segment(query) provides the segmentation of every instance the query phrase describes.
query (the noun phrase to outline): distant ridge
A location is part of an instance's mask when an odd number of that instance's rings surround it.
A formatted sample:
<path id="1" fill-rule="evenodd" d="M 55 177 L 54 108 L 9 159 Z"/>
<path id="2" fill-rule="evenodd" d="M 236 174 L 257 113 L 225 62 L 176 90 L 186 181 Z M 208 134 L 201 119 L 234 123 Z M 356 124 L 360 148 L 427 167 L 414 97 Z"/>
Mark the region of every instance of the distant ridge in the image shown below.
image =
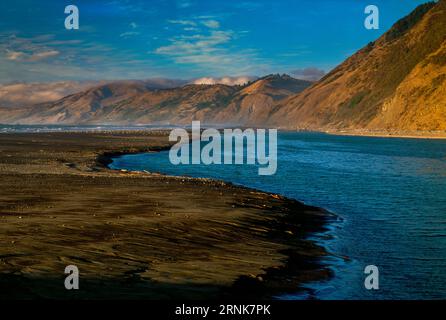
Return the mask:
<path id="1" fill-rule="evenodd" d="M 170 124 L 187 124 L 194 120 L 200 120 L 205 123 L 213 123 L 254 124 L 266 122 L 276 101 L 294 94 L 303 90 L 313 83 L 308 81 L 298 80 L 286 75 L 270 75 L 241 86 L 232 86 L 221 84 L 208 85 L 204 84 L 190 84 L 182 83 L 176 87 L 168 87 L 169 83 L 141 81 L 117 81 L 92 87 L 80 92 L 69 95 L 57 101 L 19 108 L 4 110 L 0 110 L 0 122 L 19 124 Z"/>

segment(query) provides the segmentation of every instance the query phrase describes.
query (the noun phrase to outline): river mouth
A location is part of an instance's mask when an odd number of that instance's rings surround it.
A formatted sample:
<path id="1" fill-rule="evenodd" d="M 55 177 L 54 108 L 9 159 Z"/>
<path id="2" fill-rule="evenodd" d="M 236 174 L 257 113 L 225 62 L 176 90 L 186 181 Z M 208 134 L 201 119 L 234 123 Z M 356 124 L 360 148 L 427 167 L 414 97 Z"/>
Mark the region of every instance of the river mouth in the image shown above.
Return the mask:
<path id="1" fill-rule="evenodd" d="M 308 284 L 312 298 L 325 299 L 440 299 L 446 297 L 446 276 L 441 272 L 446 264 L 446 221 L 444 217 L 446 210 L 446 141 L 437 140 L 335 136 L 317 133 L 281 132 L 278 141 L 278 172 L 271 176 L 258 176 L 256 166 L 236 165 L 171 165 L 167 151 L 119 156 L 114 159 L 109 168 L 142 171 L 158 172 L 169 175 L 209 178 L 222 180 L 268 192 L 277 193 L 303 202 L 307 204 L 325 208 L 339 216 L 340 220 L 331 224 L 328 232 L 313 235 L 312 239 L 333 254 L 325 261 L 334 272 L 334 277 L 328 281 Z M 368 265 L 376 265 L 380 270 L 380 290 L 367 290 L 364 286 L 364 268 Z M 308 295 L 292 294 L 280 298 L 289 299 L 306 299 Z"/>

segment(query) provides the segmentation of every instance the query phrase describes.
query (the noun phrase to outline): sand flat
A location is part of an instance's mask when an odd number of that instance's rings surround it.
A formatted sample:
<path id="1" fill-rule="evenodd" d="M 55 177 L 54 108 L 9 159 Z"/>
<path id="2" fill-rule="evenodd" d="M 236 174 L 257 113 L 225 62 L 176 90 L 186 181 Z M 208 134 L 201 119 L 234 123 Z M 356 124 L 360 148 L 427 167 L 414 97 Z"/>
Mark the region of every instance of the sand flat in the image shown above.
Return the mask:
<path id="1" fill-rule="evenodd" d="M 296 291 L 303 282 L 329 277 L 329 271 L 319 264 L 319 259 L 327 253 L 312 242 L 303 239 L 311 233 L 321 231 L 332 216 L 322 209 L 306 206 L 296 201 L 250 189 L 236 187 L 227 183 L 202 179 L 170 177 L 157 174 L 124 172 L 110 170 L 105 166 L 113 154 L 161 150 L 169 146 L 166 132 L 139 132 L 41 133 L 0 133 L 0 274 L 1 298 L 160 299 L 185 298 L 209 299 L 223 297 L 254 298 L 267 298 L 277 294 Z M 72 263 L 80 269 L 80 291 L 67 291 L 64 287 L 64 268 Z"/>

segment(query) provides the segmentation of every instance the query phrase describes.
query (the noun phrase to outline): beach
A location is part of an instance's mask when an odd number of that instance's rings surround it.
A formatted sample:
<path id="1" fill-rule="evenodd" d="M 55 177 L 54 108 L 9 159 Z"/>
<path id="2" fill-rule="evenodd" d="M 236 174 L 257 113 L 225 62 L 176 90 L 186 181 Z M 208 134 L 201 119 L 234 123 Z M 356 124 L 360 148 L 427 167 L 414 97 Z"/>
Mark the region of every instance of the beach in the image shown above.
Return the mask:
<path id="1" fill-rule="evenodd" d="M 422 139 L 439 139 L 443 140 L 446 139 L 446 131 L 413 131 L 391 130 L 386 131 L 384 130 L 377 130 L 355 129 L 351 130 L 326 130 L 325 133 L 329 134 L 345 136 L 359 136 L 370 137 L 393 138 L 399 138 Z"/>
<path id="2" fill-rule="evenodd" d="M 297 201 L 220 181 L 182 177 L 169 177 L 157 173 L 117 171 L 106 168 L 114 155 L 164 150 L 170 146 L 165 131 L 95 132 L 7 133 L 0 134 L 0 223 L 0 276 L 1 298 L 110 299 L 189 299 L 246 298 L 267 299 L 286 293 L 299 291 L 306 283 L 330 278 L 330 271 L 319 262 L 328 253 L 321 247 L 306 238 L 323 230 L 333 216 L 323 209 L 307 206 Z M 67 291 L 64 286 L 64 268 L 69 265 L 76 265 L 80 272 L 80 289 Z"/>

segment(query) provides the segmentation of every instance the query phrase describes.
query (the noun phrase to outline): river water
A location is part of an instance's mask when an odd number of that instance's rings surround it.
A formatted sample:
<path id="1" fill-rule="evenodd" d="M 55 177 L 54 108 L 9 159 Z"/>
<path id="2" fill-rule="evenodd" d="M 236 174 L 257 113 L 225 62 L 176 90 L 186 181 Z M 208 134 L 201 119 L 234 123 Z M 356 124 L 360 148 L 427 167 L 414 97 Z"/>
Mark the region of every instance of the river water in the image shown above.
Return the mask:
<path id="1" fill-rule="evenodd" d="M 334 255 L 325 261 L 334 272 L 334 277 L 327 281 L 307 284 L 313 296 L 319 299 L 446 299 L 446 140 L 441 140 L 338 136 L 315 133 L 281 132 L 278 137 L 278 168 L 276 174 L 271 176 L 259 176 L 256 167 L 245 165 L 171 165 L 168 152 L 151 153 L 122 156 L 114 159 L 111 168 L 160 172 L 171 175 L 183 175 L 215 178 L 262 190 L 281 194 L 309 204 L 325 208 L 339 216 L 340 220 L 332 225 L 328 234 L 314 236 L 315 240 L 325 247 Z M 376 265 L 379 270 L 379 290 L 367 290 L 364 286 L 364 268 L 368 265 Z M 308 294 L 297 293 L 281 297 L 285 299 L 308 299 Z"/>

